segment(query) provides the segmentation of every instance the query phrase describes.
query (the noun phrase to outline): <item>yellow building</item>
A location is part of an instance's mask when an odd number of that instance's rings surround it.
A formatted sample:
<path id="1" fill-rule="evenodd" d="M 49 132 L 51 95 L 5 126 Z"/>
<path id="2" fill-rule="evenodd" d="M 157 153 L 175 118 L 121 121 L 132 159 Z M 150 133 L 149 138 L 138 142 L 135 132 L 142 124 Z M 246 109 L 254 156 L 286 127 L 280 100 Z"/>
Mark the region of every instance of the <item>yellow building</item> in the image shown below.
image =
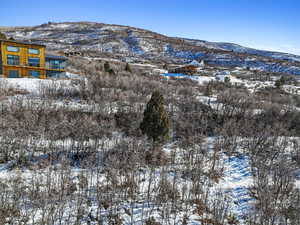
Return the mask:
<path id="1" fill-rule="evenodd" d="M 57 77 L 62 76 L 65 72 L 65 66 L 66 58 L 61 56 L 53 56 L 45 54 L 46 46 L 44 45 L 29 43 L 11 40 L 0 40 L 0 74 L 3 74 L 4 77 L 12 78 L 29 77 L 34 77 L 43 79 L 47 77 Z"/>

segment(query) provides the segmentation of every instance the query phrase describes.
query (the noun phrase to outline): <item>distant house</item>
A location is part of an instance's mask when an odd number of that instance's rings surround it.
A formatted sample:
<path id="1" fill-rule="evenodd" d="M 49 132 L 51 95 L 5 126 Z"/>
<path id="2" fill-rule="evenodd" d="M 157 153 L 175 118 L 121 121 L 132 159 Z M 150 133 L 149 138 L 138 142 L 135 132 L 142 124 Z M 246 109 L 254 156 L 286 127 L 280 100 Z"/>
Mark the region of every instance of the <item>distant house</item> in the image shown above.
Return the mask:
<path id="1" fill-rule="evenodd" d="M 169 70 L 169 73 L 178 73 L 187 74 L 191 75 L 197 73 L 197 68 L 199 67 L 192 65 L 185 65 L 187 66 L 183 66 L 172 69 Z"/>
<path id="2" fill-rule="evenodd" d="M 201 69 L 204 67 L 204 63 L 202 60 L 200 64 L 198 61 L 194 60 L 192 62 L 186 65 L 175 68 L 169 70 L 169 73 L 180 73 L 190 75 L 196 74 Z"/>
<path id="3" fill-rule="evenodd" d="M 65 65 L 66 57 L 46 55 L 45 53 L 46 49 L 45 45 L 31 43 L 12 40 L 0 40 L 0 74 L 2 74 L 6 77 L 11 78 L 32 77 L 44 79 L 50 77 L 60 75 L 65 73 Z"/>
<path id="4" fill-rule="evenodd" d="M 201 60 L 201 62 L 196 61 L 198 60 L 194 60 L 190 63 L 189 64 L 189 65 L 193 65 L 199 67 L 197 68 L 201 68 L 205 67 L 205 65 L 204 60 Z"/>

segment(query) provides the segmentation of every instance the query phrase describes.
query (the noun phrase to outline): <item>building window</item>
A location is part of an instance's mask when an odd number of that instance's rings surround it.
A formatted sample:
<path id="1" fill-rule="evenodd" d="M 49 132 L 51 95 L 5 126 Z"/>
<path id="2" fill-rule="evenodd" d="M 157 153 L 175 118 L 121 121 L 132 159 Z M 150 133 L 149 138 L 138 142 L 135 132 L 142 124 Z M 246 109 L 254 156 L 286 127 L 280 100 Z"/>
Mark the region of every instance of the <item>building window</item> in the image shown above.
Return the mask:
<path id="1" fill-rule="evenodd" d="M 52 63 L 52 68 L 55 69 L 60 69 L 60 64 L 59 60 L 53 60 Z"/>
<path id="2" fill-rule="evenodd" d="M 65 69 L 65 61 L 57 60 L 46 60 L 46 67 L 50 69 Z"/>
<path id="3" fill-rule="evenodd" d="M 29 48 L 28 51 L 29 54 L 34 54 L 38 55 L 40 53 L 39 49 L 37 49 Z"/>
<path id="4" fill-rule="evenodd" d="M 20 48 L 19 47 L 11 46 L 7 46 L 7 51 L 12 52 L 19 52 Z"/>
<path id="5" fill-rule="evenodd" d="M 46 77 L 51 78 L 64 78 L 65 76 L 65 72 L 53 71 L 51 71 L 47 70 L 46 73 Z"/>
<path id="6" fill-rule="evenodd" d="M 34 77 L 39 78 L 40 76 L 40 71 L 33 70 L 29 70 L 28 75 Z"/>
<path id="7" fill-rule="evenodd" d="M 15 55 L 7 55 L 7 64 L 10 65 L 20 65 L 20 57 Z"/>
<path id="8" fill-rule="evenodd" d="M 36 67 L 40 67 L 40 58 L 30 57 L 28 59 L 28 65 L 31 66 Z"/>
<path id="9" fill-rule="evenodd" d="M 17 70 L 9 70 L 9 78 L 19 78 L 19 71 Z"/>

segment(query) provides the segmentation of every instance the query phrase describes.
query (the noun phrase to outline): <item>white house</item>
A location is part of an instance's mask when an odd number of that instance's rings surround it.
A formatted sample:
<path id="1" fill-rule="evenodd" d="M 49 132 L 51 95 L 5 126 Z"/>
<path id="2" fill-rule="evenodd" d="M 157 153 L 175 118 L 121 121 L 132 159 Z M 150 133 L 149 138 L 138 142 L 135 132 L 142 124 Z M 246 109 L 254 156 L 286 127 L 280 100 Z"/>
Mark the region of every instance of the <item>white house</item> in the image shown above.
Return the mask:
<path id="1" fill-rule="evenodd" d="M 191 65 L 201 68 L 204 68 L 205 66 L 204 60 L 201 60 L 201 62 L 196 61 L 198 60 L 194 60 L 188 64 Z"/>

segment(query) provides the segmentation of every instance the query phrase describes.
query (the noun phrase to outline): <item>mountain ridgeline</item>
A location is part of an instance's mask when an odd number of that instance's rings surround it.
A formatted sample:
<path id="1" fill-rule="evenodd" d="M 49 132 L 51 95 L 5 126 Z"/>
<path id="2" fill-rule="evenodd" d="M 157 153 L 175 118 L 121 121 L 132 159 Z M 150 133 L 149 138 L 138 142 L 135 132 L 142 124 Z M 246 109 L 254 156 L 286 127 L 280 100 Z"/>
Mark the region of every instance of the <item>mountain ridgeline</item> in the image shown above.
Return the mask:
<path id="1" fill-rule="evenodd" d="M 44 44 L 51 50 L 58 51 L 77 51 L 85 53 L 93 53 L 94 56 L 108 54 L 121 58 L 129 57 L 169 63 L 184 63 L 193 60 L 205 60 L 206 63 L 229 67 L 243 67 L 255 70 L 300 75 L 300 56 L 285 53 L 266 51 L 249 48 L 230 43 L 222 43 L 212 42 L 182 38 L 170 37 L 146 30 L 127 26 L 113 25 L 91 22 L 74 22 L 54 23 L 50 22 L 39 26 L 29 27 L 0 27 L 0 31 L 9 37 L 13 37 L 14 39 L 32 41 Z"/>

